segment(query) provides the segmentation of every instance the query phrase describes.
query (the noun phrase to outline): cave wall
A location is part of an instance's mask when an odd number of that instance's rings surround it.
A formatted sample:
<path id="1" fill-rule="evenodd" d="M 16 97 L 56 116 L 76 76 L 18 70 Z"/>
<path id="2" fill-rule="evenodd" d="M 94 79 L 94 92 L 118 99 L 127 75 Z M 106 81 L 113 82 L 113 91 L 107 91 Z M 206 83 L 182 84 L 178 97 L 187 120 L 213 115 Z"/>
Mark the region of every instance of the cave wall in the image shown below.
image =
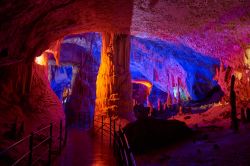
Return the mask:
<path id="1" fill-rule="evenodd" d="M 0 68 L 0 78 L 1 76 L 0 83 L 0 128 L 1 128 L 0 135 L 0 149 L 5 148 L 13 143 L 22 137 L 27 135 L 31 132 L 39 129 L 50 124 L 50 122 L 54 122 L 58 124 L 54 126 L 53 131 L 55 135 L 59 133 L 59 123 L 62 118 L 64 123 L 64 114 L 61 102 L 51 88 L 48 79 L 48 72 L 47 66 L 39 65 L 31 62 L 32 63 L 23 63 L 6 67 Z M 19 150 L 21 151 L 25 149 L 16 149 L 16 154 L 19 154 Z"/>
<path id="2" fill-rule="evenodd" d="M 132 74 L 132 78 L 140 77 L 145 78 L 151 82 L 157 88 L 164 92 L 172 94 L 173 99 L 177 97 L 174 91 L 179 87 L 184 94 L 183 99 L 190 97 L 194 100 L 199 100 L 205 98 L 207 93 L 214 87 L 218 85 L 216 81 L 213 78 L 219 65 L 219 59 L 213 58 L 210 57 L 197 52 L 190 48 L 184 46 L 166 42 L 159 40 L 151 40 L 134 37 L 132 38 L 131 59 L 131 69 L 132 73 L 135 72 L 138 74 Z"/>
<path id="3" fill-rule="evenodd" d="M 240 107 L 246 107 L 250 101 L 250 69 L 247 67 L 243 65 L 238 67 L 239 68 L 233 68 L 224 64 L 221 61 L 220 66 L 216 71 L 216 76 L 215 74 L 214 79 L 218 82 L 224 93 L 224 96 L 222 101 L 223 103 L 231 101 L 230 100 L 230 89 L 231 83 L 230 85 L 232 75 L 235 75 L 235 84 L 234 89 L 235 89 L 237 105 Z"/>

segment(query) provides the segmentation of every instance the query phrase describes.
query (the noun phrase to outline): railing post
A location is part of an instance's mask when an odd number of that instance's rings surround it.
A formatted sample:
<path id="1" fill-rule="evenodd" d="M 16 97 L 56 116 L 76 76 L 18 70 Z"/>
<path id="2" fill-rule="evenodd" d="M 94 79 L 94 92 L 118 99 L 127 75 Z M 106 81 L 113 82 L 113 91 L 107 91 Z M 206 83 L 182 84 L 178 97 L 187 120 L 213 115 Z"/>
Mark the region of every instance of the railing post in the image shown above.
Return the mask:
<path id="1" fill-rule="evenodd" d="M 110 115 L 110 147 L 112 143 L 112 119 Z"/>
<path id="2" fill-rule="evenodd" d="M 49 149 L 48 154 L 48 165 L 51 165 L 51 159 L 52 145 L 52 133 L 53 125 L 54 124 L 50 123 L 50 130 L 49 143 L 49 147 L 48 151 Z"/>
<path id="3" fill-rule="evenodd" d="M 59 151 L 61 154 L 62 146 L 62 118 L 60 121 L 60 129 L 59 142 Z"/>
<path id="4" fill-rule="evenodd" d="M 32 164 L 33 150 L 33 139 L 34 135 L 32 131 L 29 138 L 29 160 L 28 165 L 31 166 Z"/>

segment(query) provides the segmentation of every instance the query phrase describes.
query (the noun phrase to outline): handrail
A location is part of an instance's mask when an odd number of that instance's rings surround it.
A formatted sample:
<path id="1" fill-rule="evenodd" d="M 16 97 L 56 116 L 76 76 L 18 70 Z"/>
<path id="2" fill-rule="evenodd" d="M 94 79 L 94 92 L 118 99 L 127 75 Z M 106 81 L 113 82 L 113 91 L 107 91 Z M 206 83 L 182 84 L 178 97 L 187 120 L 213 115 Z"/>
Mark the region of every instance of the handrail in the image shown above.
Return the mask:
<path id="1" fill-rule="evenodd" d="M 49 125 L 48 125 L 44 127 L 43 128 L 38 130 L 39 131 L 32 132 L 35 134 L 39 133 L 44 130 L 49 128 L 51 126 Z M 55 121 L 54 123 L 50 123 L 52 124 L 56 124 Z"/>
<path id="2" fill-rule="evenodd" d="M 99 124 L 96 130 L 95 128 L 94 131 L 98 133 L 99 132 L 101 131 L 102 136 L 108 134 L 109 134 L 110 142 L 110 147 L 113 138 L 113 143 L 114 153 L 115 153 L 117 157 L 117 161 L 119 162 L 119 165 L 132 166 L 136 166 L 136 163 L 133 155 L 131 150 L 126 136 L 120 126 L 118 131 L 116 131 L 116 123 L 117 115 L 116 117 L 112 117 L 107 115 L 103 115 L 99 116 L 98 115 L 94 117 L 101 117 L 101 121 L 94 119 L 93 122 Z M 109 121 L 107 124 L 106 119 L 109 119 Z"/>
<path id="3" fill-rule="evenodd" d="M 126 146 L 125 146 L 128 153 L 129 153 L 131 160 L 132 163 L 129 163 L 130 166 L 131 164 L 134 165 L 136 165 L 135 162 L 135 160 L 130 147 L 126 136 L 125 132 L 120 128 L 122 134 L 125 142 Z"/>
<path id="4" fill-rule="evenodd" d="M 46 150 L 45 152 L 40 155 L 32 164 L 33 165 L 39 161 L 41 158 L 42 160 L 42 156 L 43 158 L 45 154 L 47 154 Z"/>
<path id="5" fill-rule="evenodd" d="M 2 151 L 0 153 L 0 157 L 2 155 L 14 147 L 18 145 L 24 141 L 25 140 L 29 138 L 31 136 L 29 135 L 25 137 L 11 145 Z"/>
<path id="6" fill-rule="evenodd" d="M 38 162 L 45 153 L 48 153 L 48 165 L 51 165 L 52 145 L 53 136 L 52 134 L 53 124 L 55 125 L 58 124 L 54 122 L 54 123 L 51 122 L 50 125 L 48 125 L 34 132 L 32 132 L 27 136 L 26 136 L 20 140 L 14 143 L 1 152 L 0 151 L 0 156 L 4 155 L 7 152 L 11 149 L 15 147 L 26 140 L 29 139 L 29 150 L 30 151 L 26 152 L 13 163 L 12 166 L 14 166 L 21 162 L 25 157 L 29 157 L 27 161 L 29 166 L 33 165 L 34 163 Z M 48 143 L 49 147 L 48 148 L 48 152 L 46 152 L 41 155 L 33 162 L 33 150 L 35 150 L 42 146 L 40 145 L 46 144 L 44 143 Z M 44 139 L 35 145 L 33 145 L 34 135 L 39 133 L 44 130 L 49 128 L 49 136 L 48 136 Z M 62 135 L 62 120 L 60 120 L 59 133 L 59 153 L 61 152 L 62 146 L 62 142 L 64 139 L 64 143 L 66 143 L 67 136 L 66 132 L 67 132 L 66 128 L 67 126 L 65 124 L 65 131 L 64 129 L 65 135 L 63 139 Z"/>
<path id="7" fill-rule="evenodd" d="M 37 149 L 39 147 L 46 142 L 50 140 L 50 137 L 47 137 L 47 138 L 40 142 L 40 143 L 33 147 L 33 150 Z"/>
<path id="8" fill-rule="evenodd" d="M 11 165 L 14 166 L 16 165 L 21 161 L 27 156 L 30 154 L 30 151 L 27 152 L 16 161 L 14 161 L 16 162 Z"/>

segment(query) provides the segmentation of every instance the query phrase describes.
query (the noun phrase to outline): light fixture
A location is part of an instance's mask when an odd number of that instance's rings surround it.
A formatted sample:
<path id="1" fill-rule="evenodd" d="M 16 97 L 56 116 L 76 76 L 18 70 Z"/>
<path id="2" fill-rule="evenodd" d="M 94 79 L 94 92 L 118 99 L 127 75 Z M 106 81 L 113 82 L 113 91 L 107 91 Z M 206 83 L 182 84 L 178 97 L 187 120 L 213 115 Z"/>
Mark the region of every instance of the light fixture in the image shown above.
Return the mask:
<path id="1" fill-rule="evenodd" d="M 35 58 L 35 62 L 39 65 L 46 65 L 46 59 L 44 54 L 41 54 L 41 55 Z"/>

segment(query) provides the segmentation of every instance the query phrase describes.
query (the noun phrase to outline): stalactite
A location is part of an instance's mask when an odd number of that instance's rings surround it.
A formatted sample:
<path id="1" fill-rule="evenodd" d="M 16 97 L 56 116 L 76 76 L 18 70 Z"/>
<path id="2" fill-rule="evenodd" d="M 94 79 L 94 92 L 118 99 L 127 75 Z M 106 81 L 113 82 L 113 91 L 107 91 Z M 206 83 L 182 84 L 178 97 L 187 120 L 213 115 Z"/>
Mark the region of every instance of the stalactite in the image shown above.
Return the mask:
<path id="1" fill-rule="evenodd" d="M 181 80 L 178 76 L 177 81 L 178 90 L 177 95 L 177 101 L 179 105 L 181 102 L 181 97 L 180 90 L 181 82 L 180 84 Z"/>

